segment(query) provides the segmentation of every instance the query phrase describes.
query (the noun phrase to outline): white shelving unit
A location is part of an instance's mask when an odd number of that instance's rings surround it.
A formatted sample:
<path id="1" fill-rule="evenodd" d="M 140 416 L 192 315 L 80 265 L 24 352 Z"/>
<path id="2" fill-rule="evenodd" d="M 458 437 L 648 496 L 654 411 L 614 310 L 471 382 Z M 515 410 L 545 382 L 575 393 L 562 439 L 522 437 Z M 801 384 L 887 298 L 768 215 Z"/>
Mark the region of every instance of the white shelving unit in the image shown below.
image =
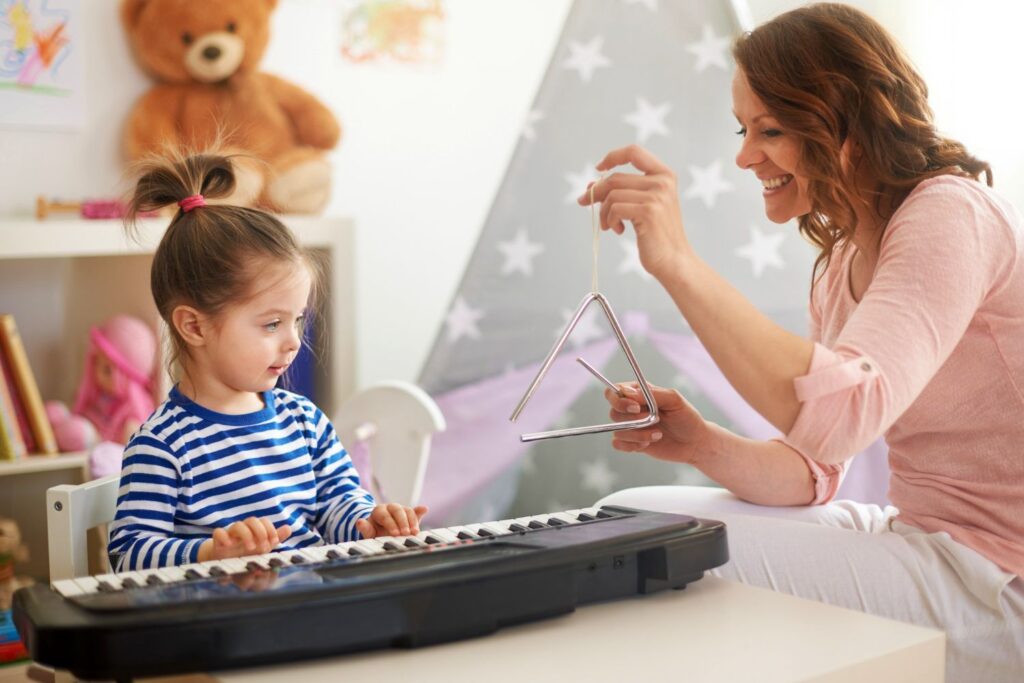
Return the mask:
<path id="1" fill-rule="evenodd" d="M 0 477 L 4 477 L 41 472 L 46 472 L 58 470 L 84 470 L 88 463 L 88 454 L 84 452 L 77 452 L 73 453 L 64 453 L 54 456 L 39 456 L 27 457 L 19 460 L 0 463 Z"/>
<path id="2" fill-rule="evenodd" d="M 80 377 L 90 327 L 116 313 L 129 313 L 157 325 L 158 318 L 150 293 L 149 276 L 152 254 L 170 219 L 162 218 L 140 220 L 140 237 L 137 243 L 126 237 L 120 220 L 51 219 L 40 221 L 28 218 L 0 220 L 0 313 L 13 313 L 44 399 L 57 399 L 72 403 Z M 355 388 L 354 337 L 354 227 L 350 218 L 286 216 L 282 218 L 303 244 L 324 258 L 327 296 L 320 303 L 323 343 L 322 376 L 318 376 L 318 405 L 329 416 Z M 33 556 L 27 568 L 19 567 L 17 571 L 42 576 L 46 575 L 45 490 L 51 485 L 82 482 L 88 458 L 83 452 L 50 457 L 30 456 L 15 462 L 0 462 L 0 516 L 16 518 Z"/>

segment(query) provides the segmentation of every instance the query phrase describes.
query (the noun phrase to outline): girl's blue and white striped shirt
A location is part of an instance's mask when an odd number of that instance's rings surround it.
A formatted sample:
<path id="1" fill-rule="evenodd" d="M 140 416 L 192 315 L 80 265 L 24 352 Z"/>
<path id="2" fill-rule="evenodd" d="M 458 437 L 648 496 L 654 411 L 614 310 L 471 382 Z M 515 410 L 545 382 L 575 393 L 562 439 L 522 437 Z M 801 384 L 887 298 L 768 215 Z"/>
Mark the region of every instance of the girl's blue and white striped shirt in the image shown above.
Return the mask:
<path id="1" fill-rule="evenodd" d="M 229 416 L 206 409 L 184 396 L 174 387 L 168 397 L 132 438 L 125 449 L 116 515 L 111 527 L 108 549 L 116 572 L 197 562 L 199 546 L 215 529 L 252 516 L 268 518 L 276 528 L 288 523 L 293 533 L 278 547 L 282 550 L 358 539 L 355 522 L 370 515 L 375 499 L 360 486 L 358 475 L 327 417 L 306 398 L 279 388 L 262 393 L 265 408 L 253 413 Z"/>

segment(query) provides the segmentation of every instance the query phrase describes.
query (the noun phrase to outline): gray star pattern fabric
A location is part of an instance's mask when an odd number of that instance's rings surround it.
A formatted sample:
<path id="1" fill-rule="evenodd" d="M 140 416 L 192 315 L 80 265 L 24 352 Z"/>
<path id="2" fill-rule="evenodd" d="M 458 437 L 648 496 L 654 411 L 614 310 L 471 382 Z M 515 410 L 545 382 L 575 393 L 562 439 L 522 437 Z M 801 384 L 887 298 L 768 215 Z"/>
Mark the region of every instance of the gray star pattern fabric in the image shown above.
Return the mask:
<path id="1" fill-rule="evenodd" d="M 434 396 L 542 360 L 591 284 L 591 213 L 574 200 L 596 176 L 593 167 L 608 150 L 638 141 L 676 171 L 687 234 L 699 253 L 772 319 L 794 332 L 806 335 L 808 291 L 813 253 L 792 225 L 773 225 L 765 218 L 759 180 L 735 166 L 738 126 L 731 112 L 732 42 L 739 29 L 729 4 L 723 1 L 576 0 L 511 161 L 446 319 L 419 379 Z M 707 483 L 696 469 L 612 450 L 609 434 L 536 442 L 521 461 L 467 502 L 462 517 L 475 521 L 588 505 L 609 491 L 642 484 Z M 631 313 L 642 313 L 651 329 L 674 334 L 689 333 L 669 295 L 640 267 L 632 231 L 623 234 L 602 233 L 600 241 L 599 289 L 608 297 L 620 320 Z M 638 333 L 629 339 L 649 382 L 679 389 L 708 418 L 731 428 L 727 419 Z M 601 385 L 595 380 L 564 416 L 551 416 L 556 427 L 608 421 Z M 631 378 L 627 361 L 620 354 L 602 370 L 614 381 Z M 593 325 L 581 325 L 578 333 L 595 337 L 610 334 L 602 318 L 595 316 Z M 543 385 L 537 391 L 557 391 L 559 387 Z"/>

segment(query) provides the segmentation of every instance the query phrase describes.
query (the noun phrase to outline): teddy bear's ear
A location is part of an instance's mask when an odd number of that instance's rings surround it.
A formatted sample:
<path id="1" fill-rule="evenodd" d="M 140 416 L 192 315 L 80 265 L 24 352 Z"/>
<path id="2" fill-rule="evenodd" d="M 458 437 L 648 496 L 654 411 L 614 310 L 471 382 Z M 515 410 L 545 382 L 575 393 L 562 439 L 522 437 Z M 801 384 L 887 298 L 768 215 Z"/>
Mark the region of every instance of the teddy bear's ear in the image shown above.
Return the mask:
<path id="1" fill-rule="evenodd" d="M 130 29 L 134 28 L 142 11 L 149 0 L 122 0 L 121 7 L 121 19 L 123 24 L 126 29 Z"/>

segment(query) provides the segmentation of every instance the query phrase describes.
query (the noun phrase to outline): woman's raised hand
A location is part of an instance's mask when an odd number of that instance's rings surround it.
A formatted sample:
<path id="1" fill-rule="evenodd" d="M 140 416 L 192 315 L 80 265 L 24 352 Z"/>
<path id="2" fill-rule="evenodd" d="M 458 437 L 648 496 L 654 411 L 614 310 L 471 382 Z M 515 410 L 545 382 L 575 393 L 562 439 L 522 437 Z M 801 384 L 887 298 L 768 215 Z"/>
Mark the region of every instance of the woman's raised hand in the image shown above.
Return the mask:
<path id="1" fill-rule="evenodd" d="M 647 150 L 636 144 L 610 151 L 598 164 L 597 169 L 603 172 L 628 163 L 642 174 L 616 172 L 593 184 L 593 203 L 600 203 L 600 224 L 602 229 L 610 229 L 620 235 L 624 230 L 624 221 L 631 222 L 636 233 L 641 263 L 647 271 L 659 279 L 682 266 L 682 260 L 691 254 L 691 248 L 685 234 L 679 202 L 676 176 L 673 171 Z M 591 205 L 591 187 L 577 201 L 584 206 Z"/>
<path id="2" fill-rule="evenodd" d="M 704 419 L 677 391 L 651 385 L 651 391 L 658 410 L 659 421 L 648 427 L 613 432 L 612 445 L 615 449 L 626 452 L 641 452 L 661 460 L 694 464 L 700 457 L 708 452 L 712 432 Z M 610 415 L 612 420 L 618 422 L 638 419 L 647 415 L 649 411 L 636 382 L 617 384 L 625 396 L 619 396 L 609 389 L 603 393 L 611 406 Z"/>

